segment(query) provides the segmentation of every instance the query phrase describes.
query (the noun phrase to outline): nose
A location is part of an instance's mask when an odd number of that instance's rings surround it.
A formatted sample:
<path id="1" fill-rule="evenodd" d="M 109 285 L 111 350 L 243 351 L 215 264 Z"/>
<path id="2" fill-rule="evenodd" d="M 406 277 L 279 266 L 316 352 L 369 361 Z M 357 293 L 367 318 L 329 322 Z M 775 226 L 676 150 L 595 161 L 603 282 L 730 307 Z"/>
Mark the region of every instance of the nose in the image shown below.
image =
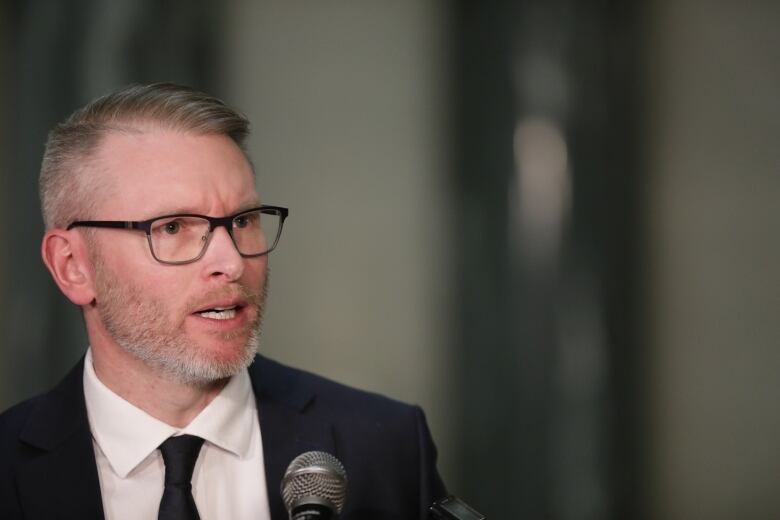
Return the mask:
<path id="1" fill-rule="evenodd" d="M 228 232 L 225 228 L 220 226 L 213 231 L 203 257 L 204 275 L 208 277 L 223 277 L 230 281 L 235 281 L 241 278 L 244 268 L 244 260 L 238 251 L 233 241 Z"/>

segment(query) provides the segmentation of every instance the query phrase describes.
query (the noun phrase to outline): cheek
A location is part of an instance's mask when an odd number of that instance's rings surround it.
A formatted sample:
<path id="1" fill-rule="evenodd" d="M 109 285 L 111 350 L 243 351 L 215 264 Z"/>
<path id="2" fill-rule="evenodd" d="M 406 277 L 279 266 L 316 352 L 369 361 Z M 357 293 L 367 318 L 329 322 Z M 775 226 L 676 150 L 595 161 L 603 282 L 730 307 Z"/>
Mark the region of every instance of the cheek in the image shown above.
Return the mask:
<path id="1" fill-rule="evenodd" d="M 151 252 L 146 234 L 140 231 L 112 230 L 116 232 L 106 236 L 103 244 L 104 252 L 108 247 L 112 254 L 130 266 L 145 266 L 155 262 L 151 254 Z"/>
<path id="2" fill-rule="evenodd" d="M 149 278 L 143 285 L 148 294 L 152 295 L 155 299 L 165 305 L 166 308 L 177 313 L 187 308 L 187 302 L 197 295 L 196 279 L 194 274 L 188 275 L 184 272 L 178 273 L 172 270 L 177 266 L 172 266 L 171 275 L 167 273 Z"/>
<path id="3" fill-rule="evenodd" d="M 254 259 L 248 259 L 244 270 L 244 274 L 242 278 L 243 283 L 252 287 L 259 287 L 264 284 L 268 270 L 268 256 L 264 256 Z"/>
<path id="4" fill-rule="evenodd" d="M 102 236 L 99 245 L 99 253 L 100 261 L 113 275 L 134 286 L 140 288 L 155 284 L 155 279 L 165 275 L 158 270 L 159 265 L 152 257 L 145 234 L 127 232 L 121 235 L 113 234 Z"/>
<path id="5" fill-rule="evenodd" d="M 128 263 L 119 269 L 116 274 L 132 285 L 136 293 L 140 295 L 142 300 L 152 303 L 169 313 L 169 317 L 180 313 L 186 306 L 187 297 L 192 293 L 191 285 L 195 275 L 189 274 L 182 269 L 183 266 L 165 266 L 161 264 L 147 265 L 144 260 L 134 263 Z"/>

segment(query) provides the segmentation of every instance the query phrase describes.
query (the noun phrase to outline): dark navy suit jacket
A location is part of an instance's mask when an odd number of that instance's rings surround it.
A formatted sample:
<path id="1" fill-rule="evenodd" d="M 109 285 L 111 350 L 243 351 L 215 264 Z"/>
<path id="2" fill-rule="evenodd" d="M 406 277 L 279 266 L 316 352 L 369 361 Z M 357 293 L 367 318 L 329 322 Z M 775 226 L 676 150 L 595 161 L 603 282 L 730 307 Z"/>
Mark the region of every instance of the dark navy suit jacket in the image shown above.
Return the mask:
<path id="1" fill-rule="evenodd" d="M 411 520 L 428 518 L 427 507 L 446 493 L 435 466 L 436 453 L 422 410 L 377 395 L 356 390 L 258 356 L 249 371 L 259 410 L 270 508 L 273 520 L 286 520 L 287 516 L 279 491 L 281 478 L 287 466 L 295 456 L 306 451 L 319 450 L 334 454 L 344 464 L 348 477 L 348 493 L 341 520 Z M 87 417 L 82 381 L 83 360 L 50 392 L 19 404 L 0 415 L 0 520 L 102 519 L 104 515 L 92 439 Z"/>

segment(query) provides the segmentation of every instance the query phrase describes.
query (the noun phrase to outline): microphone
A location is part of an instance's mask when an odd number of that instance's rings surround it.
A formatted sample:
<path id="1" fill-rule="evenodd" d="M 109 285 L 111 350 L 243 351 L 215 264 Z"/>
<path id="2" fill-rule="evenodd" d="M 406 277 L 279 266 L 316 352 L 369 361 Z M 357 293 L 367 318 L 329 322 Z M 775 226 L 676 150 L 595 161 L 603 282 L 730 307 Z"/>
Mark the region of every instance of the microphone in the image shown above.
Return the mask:
<path id="1" fill-rule="evenodd" d="M 290 520 L 336 520 L 343 507 L 346 496 L 347 477 L 345 469 L 339 460 L 329 453 L 318 451 L 310 451 L 297 456 L 288 466 L 281 483 L 281 492 Z"/>

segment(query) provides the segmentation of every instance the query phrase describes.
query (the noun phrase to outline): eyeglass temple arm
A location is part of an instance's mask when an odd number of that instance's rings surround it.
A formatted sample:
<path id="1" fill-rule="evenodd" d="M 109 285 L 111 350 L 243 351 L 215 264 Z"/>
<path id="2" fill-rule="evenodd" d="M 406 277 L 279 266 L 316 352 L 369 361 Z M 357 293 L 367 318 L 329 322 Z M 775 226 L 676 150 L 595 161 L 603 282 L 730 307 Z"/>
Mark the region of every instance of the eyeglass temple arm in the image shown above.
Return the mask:
<path id="1" fill-rule="evenodd" d="M 103 228 L 126 229 L 139 229 L 144 230 L 146 222 L 128 221 L 74 221 L 65 230 L 70 230 L 76 227 L 96 227 Z"/>

